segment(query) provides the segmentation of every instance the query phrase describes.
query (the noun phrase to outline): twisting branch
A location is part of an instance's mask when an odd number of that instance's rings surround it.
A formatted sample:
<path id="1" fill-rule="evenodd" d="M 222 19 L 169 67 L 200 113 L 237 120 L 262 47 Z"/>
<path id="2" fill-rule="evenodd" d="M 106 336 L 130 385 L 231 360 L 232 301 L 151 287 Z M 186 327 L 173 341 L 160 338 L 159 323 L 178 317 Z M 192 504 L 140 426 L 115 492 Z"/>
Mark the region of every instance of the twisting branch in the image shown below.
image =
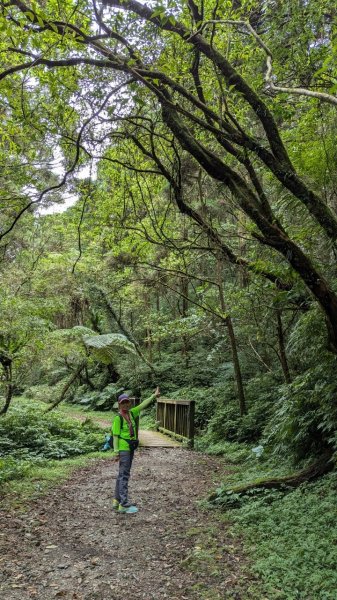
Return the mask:
<path id="1" fill-rule="evenodd" d="M 155 163 L 162 175 L 169 183 L 177 206 L 180 212 L 187 215 L 193 221 L 197 224 L 207 237 L 211 244 L 219 249 L 224 259 L 235 265 L 246 269 L 253 273 L 264 277 L 278 287 L 278 289 L 289 290 L 292 288 L 292 284 L 282 281 L 274 274 L 262 269 L 258 266 L 242 257 L 237 256 L 233 251 L 221 238 L 220 234 L 207 222 L 203 216 L 184 201 L 180 178 L 180 169 L 179 167 L 176 179 L 159 158 L 157 153 L 155 153 L 153 147 L 149 150 L 144 145 L 136 136 L 129 134 L 127 137 L 133 142 L 142 153 L 145 156 Z M 179 154 L 176 154 L 177 158 L 179 158 Z"/>
<path id="2" fill-rule="evenodd" d="M 85 369 L 87 365 L 87 361 L 82 361 L 77 367 L 73 373 L 65 384 L 58 399 L 51 404 L 44 412 L 46 413 L 49 412 L 55 408 L 62 402 L 66 395 L 69 389 L 75 381 L 80 375 L 81 371 Z"/>
<path id="3" fill-rule="evenodd" d="M 136 61 L 136 63 L 140 64 L 139 58 L 135 51 L 126 39 L 118 33 L 113 31 L 111 28 L 106 25 L 102 18 L 102 13 L 104 8 L 102 5 L 101 10 L 98 10 L 97 4 L 96 0 L 93 0 L 93 5 L 96 19 L 98 24 L 100 28 L 104 30 L 106 35 L 109 38 L 114 39 L 118 41 L 124 45 L 127 49 L 130 55 L 130 57 Z"/>
<path id="4" fill-rule="evenodd" d="M 303 203 L 333 241 L 337 240 L 337 221 L 331 209 L 300 178 L 294 169 L 280 135 L 276 122 L 269 108 L 222 54 L 212 47 L 202 35 L 196 33 L 191 37 L 189 30 L 176 20 L 163 23 L 158 17 L 154 17 L 151 8 L 141 4 L 136 0 L 103 0 L 102 4 L 130 10 L 161 28 L 175 33 L 193 45 L 195 49 L 209 59 L 222 75 L 226 81 L 242 94 L 246 102 L 250 105 L 261 122 L 269 142 L 270 151 L 257 142 L 228 124 L 224 125 L 225 120 L 221 119 L 221 126 L 231 137 L 233 141 L 256 153 L 259 157 L 284 186 L 288 189 Z M 117 55 L 113 51 L 91 37 L 77 27 L 73 30 L 81 39 L 76 38 L 81 44 L 85 43 L 108 60 L 103 65 L 130 74 L 138 81 L 146 86 L 157 98 L 163 109 L 169 109 L 175 113 L 179 112 L 211 132 L 211 126 L 203 121 L 199 123 L 199 118 L 181 107 L 180 103 L 174 103 L 166 87 L 182 92 L 163 74 L 157 76 L 137 60 L 135 66 L 130 66 L 130 61 Z M 214 134 L 226 150 L 233 153 L 233 147 L 223 135 L 215 129 Z M 45 24 L 55 28 L 60 36 L 70 27 L 62 22 L 56 21 Z M 199 99 L 190 95 L 209 119 L 214 119 L 212 112 Z M 26 14 L 30 11 L 21 1 L 11 0 L 10 5 L 15 6 Z M 174 132 L 179 140 L 183 131 L 179 124 L 179 132 Z M 34 15 L 34 23 L 39 24 L 39 17 Z M 53 66 L 58 66 L 55 60 Z M 241 186 L 245 187 L 241 179 Z"/>
<path id="5" fill-rule="evenodd" d="M 141 18 L 152 23 L 162 31 L 168 31 L 179 36 L 186 42 L 190 44 L 209 60 L 226 82 L 242 95 L 243 99 L 252 109 L 262 125 L 269 145 L 267 150 L 257 142 L 253 142 L 249 136 L 240 139 L 242 145 L 256 153 L 264 163 L 283 185 L 293 193 L 307 208 L 310 213 L 317 221 L 331 240 L 337 241 L 337 221 L 333 212 L 322 200 L 320 196 L 311 190 L 299 176 L 294 167 L 281 136 L 279 128 L 272 112 L 261 97 L 221 52 L 209 43 L 206 37 L 197 32 L 193 34 L 171 14 L 164 20 L 155 14 L 153 8 L 135 0 L 102 0 L 103 6 L 110 6 L 135 13 Z M 214 173 L 214 157 L 209 163 L 210 151 L 207 158 L 204 149 L 193 139 L 193 150 L 190 144 L 187 149 L 185 129 L 176 117 L 181 108 L 177 102 L 173 107 L 171 98 L 164 86 L 155 84 L 155 79 L 150 85 L 146 74 L 140 78 L 140 71 L 136 69 L 128 70 L 137 77 L 155 94 L 163 109 L 164 122 L 171 130 L 184 148 L 191 153 L 212 177 Z M 230 177 L 235 189 L 231 191 L 236 194 L 238 190 L 231 173 Z M 226 177 L 229 173 L 228 165 L 222 165 L 222 172 L 227 171 Z M 246 186 L 242 180 L 239 187 L 245 188 Z M 209 164 L 205 167 L 204 158 Z M 260 223 L 253 219 L 260 228 Z M 171 90 L 175 89 L 170 85 Z"/>
<path id="6" fill-rule="evenodd" d="M 83 201 L 81 213 L 79 221 L 77 228 L 78 238 L 78 255 L 72 268 L 72 274 L 76 273 L 75 272 L 76 267 L 82 256 L 82 248 L 81 229 L 84 217 L 86 205 L 87 205 L 87 202 L 91 195 L 91 170 L 90 168 L 90 173 L 89 188 L 88 192 Z"/>
<path id="7" fill-rule="evenodd" d="M 293 94 L 302 95 L 319 99 L 320 100 L 337 106 L 337 96 L 323 92 L 313 91 L 306 88 L 290 87 L 286 87 L 275 85 L 273 81 L 272 63 L 273 57 L 271 51 L 256 31 L 249 22 L 242 20 L 213 20 L 213 19 L 204 22 L 200 28 L 189 37 L 188 41 L 192 40 L 194 36 L 201 34 L 206 27 L 211 24 L 214 26 L 218 24 L 224 24 L 244 27 L 254 38 L 259 46 L 263 49 L 266 54 L 266 67 L 265 80 L 267 89 L 272 91 Z"/>

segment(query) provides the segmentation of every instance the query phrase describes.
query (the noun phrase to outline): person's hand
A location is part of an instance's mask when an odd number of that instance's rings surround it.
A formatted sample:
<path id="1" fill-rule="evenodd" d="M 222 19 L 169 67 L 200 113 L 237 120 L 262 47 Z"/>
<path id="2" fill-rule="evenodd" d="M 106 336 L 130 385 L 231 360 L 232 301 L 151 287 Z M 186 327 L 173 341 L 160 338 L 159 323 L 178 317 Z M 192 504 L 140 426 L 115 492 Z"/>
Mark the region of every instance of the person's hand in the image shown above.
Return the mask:
<path id="1" fill-rule="evenodd" d="M 154 393 L 157 398 L 160 396 L 160 389 L 158 385 Z"/>
<path id="2" fill-rule="evenodd" d="M 114 453 L 112 459 L 113 457 L 113 462 L 117 463 L 118 461 L 119 463 L 119 453 Z"/>

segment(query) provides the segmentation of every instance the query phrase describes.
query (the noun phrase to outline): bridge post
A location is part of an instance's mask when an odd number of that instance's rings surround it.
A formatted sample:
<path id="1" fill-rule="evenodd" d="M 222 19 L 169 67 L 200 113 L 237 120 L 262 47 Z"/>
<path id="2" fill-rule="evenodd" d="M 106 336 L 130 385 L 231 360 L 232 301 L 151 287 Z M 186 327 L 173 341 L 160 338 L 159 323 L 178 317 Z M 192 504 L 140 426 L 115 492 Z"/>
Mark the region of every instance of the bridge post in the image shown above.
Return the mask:
<path id="1" fill-rule="evenodd" d="M 177 403 L 175 403 L 174 414 L 174 427 L 173 431 L 176 432 L 177 432 Z"/>
<path id="2" fill-rule="evenodd" d="M 195 412 L 195 401 L 193 400 L 194 401 L 190 401 L 188 409 L 188 435 L 189 443 L 190 447 L 194 448 L 194 440 L 195 430 L 194 426 Z"/>
<path id="3" fill-rule="evenodd" d="M 164 407 L 163 422 L 163 426 L 165 430 L 166 428 L 166 417 L 167 409 L 167 405 L 165 402 Z"/>

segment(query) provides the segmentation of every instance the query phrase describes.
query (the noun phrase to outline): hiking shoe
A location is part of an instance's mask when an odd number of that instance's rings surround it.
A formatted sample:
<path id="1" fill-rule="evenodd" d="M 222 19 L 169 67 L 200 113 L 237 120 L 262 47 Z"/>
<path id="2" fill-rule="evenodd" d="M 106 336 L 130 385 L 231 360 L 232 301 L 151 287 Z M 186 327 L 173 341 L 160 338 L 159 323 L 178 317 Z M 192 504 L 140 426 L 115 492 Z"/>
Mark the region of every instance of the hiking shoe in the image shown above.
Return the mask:
<path id="1" fill-rule="evenodd" d="M 112 507 L 114 510 L 118 510 L 120 505 L 119 501 L 115 499 L 113 499 L 112 503 Z"/>
<path id="2" fill-rule="evenodd" d="M 127 514 L 133 514 L 138 512 L 138 508 L 137 507 L 132 505 L 130 506 L 124 507 L 126 506 L 119 505 L 118 512 L 118 513 Z"/>

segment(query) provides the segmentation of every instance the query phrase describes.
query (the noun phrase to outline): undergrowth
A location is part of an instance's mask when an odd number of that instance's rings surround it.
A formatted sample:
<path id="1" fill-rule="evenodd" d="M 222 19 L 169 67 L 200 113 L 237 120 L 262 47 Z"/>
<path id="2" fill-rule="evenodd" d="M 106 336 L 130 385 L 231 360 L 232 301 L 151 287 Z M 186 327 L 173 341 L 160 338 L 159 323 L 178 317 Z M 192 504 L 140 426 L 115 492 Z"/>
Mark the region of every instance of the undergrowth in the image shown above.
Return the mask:
<path id="1" fill-rule="evenodd" d="M 116 414 L 116 411 L 105 411 L 93 410 L 86 408 L 84 408 L 79 405 L 63 403 L 58 407 L 58 412 L 67 415 L 71 418 L 75 418 L 79 415 L 84 418 L 90 419 L 95 422 L 99 422 L 99 420 L 111 422 Z"/>
<path id="2" fill-rule="evenodd" d="M 337 585 L 336 559 L 337 553 L 337 532 L 336 509 L 337 473 L 333 472 L 312 483 L 303 484 L 295 490 L 262 490 L 252 497 L 248 494 L 236 497 L 225 494 L 233 486 L 246 484 L 266 478 L 287 475 L 294 472 L 294 468 L 290 462 L 278 465 L 275 459 L 259 460 L 247 452 L 247 447 L 243 445 L 241 461 L 217 490 L 220 501 L 218 506 L 222 512 L 222 518 L 231 523 L 230 527 L 232 535 L 242 537 L 246 553 L 251 560 L 251 571 L 261 580 L 261 597 L 271 600 L 335 600 Z M 239 445 L 235 444 L 233 451 L 234 458 L 239 456 Z M 227 456 L 231 457 L 231 451 L 229 447 Z"/>
<path id="3" fill-rule="evenodd" d="M 50 460 L 58 460 L 86 454 L 97 451 L 101 448 L 103 440 L 102 430 L 89 419 L 81 423 L 65 417 L 61 412 L 42 413 L 41 404 L 30 400 L 21 399 L 12 405 L 9 412 L 0 419 L 0 485 L 9 480 L 25 478 L 33 467 L 46 466 Z"/>
<path id="4" fill-rule="evenodd" d="M 203 435 L 205 436 L 195 438 L 195 448 L 197 451 L 204 452 L 210 455 L 219 456 L 224 456 L 227 462 L 238 464 L 247 459 L 252 455 L 252 451 L 248 445 L 225 441 L 219 442 L 214 442 L 209 435 Z"/>
<path id="5" fill-rule="evenodd" d="M 239 509 L 233 511 L 236 532 L 244 533 L 247 547 L 254 561 L 253 571 L 260 576 L 272 598 L 288 600 L 334 600 L 336 596 L 337 582 L 336 561 L 337 530 L 336 517 L 336 503 L 337 475 L 334 473 L 313 484 L 307 484 L 285 495 L 279 494 L 271 504 L 261 499 L 248 501 Z"/>

